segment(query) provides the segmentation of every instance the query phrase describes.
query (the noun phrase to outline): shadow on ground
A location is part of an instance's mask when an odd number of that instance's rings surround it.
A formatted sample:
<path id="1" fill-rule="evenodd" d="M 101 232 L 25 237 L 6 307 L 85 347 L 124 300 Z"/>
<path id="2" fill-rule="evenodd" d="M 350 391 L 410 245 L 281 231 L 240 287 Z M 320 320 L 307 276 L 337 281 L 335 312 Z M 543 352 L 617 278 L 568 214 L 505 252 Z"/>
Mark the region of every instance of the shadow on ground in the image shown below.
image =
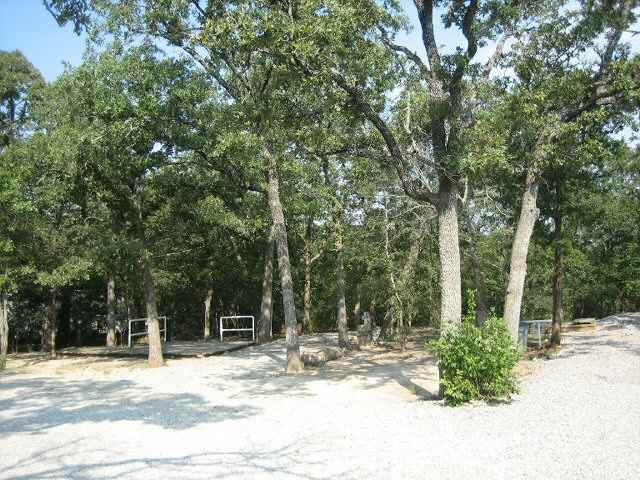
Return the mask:
<path id="1" fill-rule="evenodd" d="M 324 470 L 327 462 L 322 460 L 311 461 L 313 452 L 305 440 L 268 450 L 224 451 L 220 450 L 182 456 L 144 457 L 135 457 L 122 460 L 116 459 L 91 463 L 65 463 L 63 453 L 73 449 L 78 455 L 91 458 L 95 454 L 100 458 L 100 452 L 82 449 L 83 438 L 74 441 L 34 453 L 26 457 L 16 457 L 15 461 L 4 469 L 2 473 L 12 480 L 40 480 L 56 478 L 71 478 L 77 480 L 135 478 L 139 476 L 147 478 L 212 479 L 234 478 L 240 475 L 247 478 L 258 476 L 273 478 L 291 478 L 311 480 L 320 480 L 332 478 L 354 478 L 353 472 L 348 470 L 330 475 L 316 475 L 308 473 L 313 470 Z M 21 474 L 24 470 L 29 474 Z"/>
<path id="2" fill-rule="evenodd" d="M 8 415 L 0 424 L 0 436 L 12 433 L 29 433 L 35 435 L 43 434 L 49 429 L 65 424 L 132 421 L 155 425 L 168 429 L 183 430 L 201 423 L 214 422 L 249 417 L 259 413 L 259 408 L 249 405 L 214 405 L 203 397 L 194 393 L 160 394 L 129 380 L 101 381 L 79 380 L 51 377 L 28 377 L 5 375 L 0 382 L 0 411 Z"/>
<path id="3" fill-rule="evenodd" d="M 437 370 L 434 358 L 424 350 L 424 336 L 416 336 L 411 339 L 406 352 L 384 348 L 375 347 L 347 352 L 344 357 L 316 368 L 308 367 L 302 375 L 284 375 L 286 357 L 284 345 L 281 340 L 226 355 L 240 360 L 255 357 L 265 358 L 269 360 L 264 370 L 254 369 L 243 371 L 239 363 L 238 371 L 223 379 L 217 375 L 206 376 L 210 386 L 217 389 L 224 388 L 225 382 L 232 380 L 238 390 L 234 397 L 245 398 L 285 395 L 291 397 L 313 397 L 313 383 L 318 382 L 341 383 L 345 381 L 357 382 L 360 389 L 369 390 L 387 386 L 403 388 L 417 400 L 437 400 Z M 306 349 L 325 346 L 337 346 L 337 334 L 323 334 L 310 337 L 304 336 L 300 339 Z"/>

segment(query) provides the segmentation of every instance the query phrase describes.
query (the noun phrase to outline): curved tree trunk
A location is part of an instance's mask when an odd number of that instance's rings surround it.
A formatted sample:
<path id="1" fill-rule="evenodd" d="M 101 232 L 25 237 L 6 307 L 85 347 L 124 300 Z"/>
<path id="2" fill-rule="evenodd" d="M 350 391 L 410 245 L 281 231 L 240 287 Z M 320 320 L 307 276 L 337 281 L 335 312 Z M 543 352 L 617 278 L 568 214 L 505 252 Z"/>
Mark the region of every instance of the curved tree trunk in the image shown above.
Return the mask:
<path id="1" fill-rule="evenodd" d="M 457 211 L 458 193 L 457 186 L 447 179 L 441 179 L 440 183 L 439 200 L 437 207 L 439 230 L 440 283 L 441 299 L 440 321 L 442 330 L 452 326 L 460 324 L 462 311 L 460 259 L 458 217 Z"/>
<path id="2" fill-rule="evenodd" d="M 287 373 L 301 373 L 304 368 L 300 355 L 294 295 L 289 255 L 287 233 L 279 189 L 279 181 L 276 160 L 269 152 L 265 152 L 267 162 L 268 190 L 268 198 L 272 216 L 275 239 L 277 248 L 278 262 L 282 293 L 286 329 Z"/>
<path id="3" fill-rule="evenodd" d="M 203 334 L 204 340 L 208 340 L 211 335 L 211 311 L 213 303 L 214 290 L 212 288 L 208 288 L 204 303 L 204 323 Z"/>
<path id="4" fill-rule="evenodd" d="M 158 367 L 163 365 L 163 355 L 156 296 L 156 291 L 152 271 L 145 253 L 145 258 L 143 258 L 143 279 L 145 298 L 145 303 L 147 316 L 148 360 L 149 367 Z"/>
<path id="5" fill-rule="evenodd" d="M 115 307 L 115 303 L 116 299 L 115 294 L 115 280 L 113 276 L 109 276 L 107 284 L 107 315 L 106 322 L 107 326 L 106 345 L 108 347 L 114 347 L 116 344 L 116 330 Z"/>
<path id="6" fill-rule="evenodd" d="M 6 367 L 6 362 L 8 346 L 8 337 L 9 333 L 8 320 L 8 294 L 4 289 L 0 295 L 0 371 Z"/>
<path id="7" fill-rule="evenodd" d="M 505 299 L 504 318 L 508 326 L 513 339 L 517 342 L 520 317 L 527 267 L 527 258 L 530 241 L 539 212 L 537 205 L 537 199 L 539 180 L 535 172 L 531 170 L 527 173 L 525 190 L 522 199 L 520 214 L 512 245 L 509 276 Z"/>
<path id="8" fill-rule="evenodd" d="M 344 252 L 343 235 L 342 211 L 336 212 L 335 233 L 336 261 L 336 285 L 337 307 L 337 321 L 339 346 L 346 348 L 349 346 L 348 327 L 345 292 Z"/>
<path id="9" fill-rule="evenodd" d="M 258 343 L 262 343 L 271 340 L 272 336 L 272 316 L 273 308 L 272 297 L 274 246 L 274 228 L 271 227 L 265 248 L 265 261 L 262 288 L 262 294 L 260 314 L 258 325 L 258 332 L 257 337 Z"/>

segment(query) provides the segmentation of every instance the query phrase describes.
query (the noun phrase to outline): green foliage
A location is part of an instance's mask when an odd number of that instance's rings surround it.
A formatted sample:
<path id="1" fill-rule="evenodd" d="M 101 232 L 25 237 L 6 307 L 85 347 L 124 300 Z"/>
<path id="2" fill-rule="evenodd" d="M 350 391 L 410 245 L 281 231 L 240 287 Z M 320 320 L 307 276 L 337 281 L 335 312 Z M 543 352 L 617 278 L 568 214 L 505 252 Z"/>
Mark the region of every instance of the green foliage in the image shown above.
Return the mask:
<path id="1" fill-rule="evenodd" d="M 429 343 L 428 347 L 434 350 L 438 359 L 445 402 L 451 405 L 459 405 L 474 400 L 482 399 L 487 400 L 508 398 L 518 390 L 514 370 L 519 358 L 519 353 L 513 342 L 506 325 L 502 319 L 492 315 L 482 327 L 475 326 L 472 321 L 468 321 L 443 333 L 440 339 Z"/>

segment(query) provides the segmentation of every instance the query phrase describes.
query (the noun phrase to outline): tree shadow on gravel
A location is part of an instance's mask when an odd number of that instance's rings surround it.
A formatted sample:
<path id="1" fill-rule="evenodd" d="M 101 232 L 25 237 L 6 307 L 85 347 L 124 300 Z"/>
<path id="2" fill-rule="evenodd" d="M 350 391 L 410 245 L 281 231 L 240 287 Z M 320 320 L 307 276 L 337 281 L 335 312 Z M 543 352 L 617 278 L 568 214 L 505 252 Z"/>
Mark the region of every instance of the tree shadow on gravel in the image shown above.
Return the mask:
<path id="1" fill-rule="evenodd" d="M 604 346 L 620 351 L 640 356 L 640 344 L 631 338 L 637 336 L 640 331 L 640 313 L 624 313 L 609 316 L 598 321 L 598 330 L 579 332 L 569 332 L 563 333 L 563 341 L 564 347 L 557 353 L 548 353 L 547 358 L 551 360 L 601 353 Z"/>
<path id="2" fill-rule="evenodd" d="M 250 417 L 259 413 L 260 409 L 250 405 L 214 405 L 202 396 L 190 393 L 168 394 L 157 393 L 145 387 L 128 380 L 102 381 L 78 380 L 50 377 L 39 377 L 3 376 L 0 382 L 0 437 L 12 433 L 29 433 L 35 435 L 45 433 L 48 429 L 67 424 L 131 421 L 154 425 L 173 430 L 187 429 L 198 424 Z"/>
<path id="3" fill-rule="evenodd" d="M 286 363 L 286 355 L 283 345 L 279 342 L 274 342 L 227 355 L 238 359 L 262 357 L 268 360 L 269 369 L 262 370 L 255 368 L 234 372 L 229 375 L 210 375 L 206 377 L 211 388 L 224 389 L 231 381 L 234 385 L 234 398 L 251 398 L 270 396 L 284 396 L 298 398 L 308 398 L 316 395 L 313 391 L 313 383 L 322 382 L 337 384 L 351 380 L 357 389 L 371 390 L 383 387 L 401 387 L 416 400 L 439 400 L 437 393 L 437 371 L 434 357 L 423 353 L 424 340 L 420 337 L 414 342 L 421 347 L 415 350 L 421 352 L 419 356 L 412 355 L 408 352 L 403 356 L 398 350 L 382 349 L 375 352 L 364 350 L 351 351 L 341 358 L 327 363 L 319 367 L 308 367 L 302 375 L 285 375 L 284 370 Z M 316 335 L 311 341 L 305 339 L 305 346 L 337 346 L 337 335 Z M 389 357 L 392 352 L 395 356 Z"/>
<path id="4" fill-rule="evenodd" d="M 246 478 L 260 477 L 265 478 L 319 480 L 334 478 L 355 478 L 354 472 L 345 470 L 337 474 L 315 475 L 308 472 L 312 469 L 317 470 L 326 470 L 327 461 L 323 460 L 313 461 L 309 459 L 318 453 L 321 457 L 323 452 L 314 452 L 304 439 L 281 447 L 260 450 L 228 451 L 222 450 L 179 456 L 149 457 L 114 458 L 110 461 L 88 462 L 73 462 L 74 457 L 78 456 L 91 458 L 94 454 L 99 458 L 103 457 L 104 451 L 82 449 L 83 438 L 22 457 L 16 456 L 12 463 L 6 465 L 2 473 L 7 480 L 39 480 L 65 478 L 80 480 L 135 478 L 174 478 L 184 480 L 220 479 L 241 477 Z"/>

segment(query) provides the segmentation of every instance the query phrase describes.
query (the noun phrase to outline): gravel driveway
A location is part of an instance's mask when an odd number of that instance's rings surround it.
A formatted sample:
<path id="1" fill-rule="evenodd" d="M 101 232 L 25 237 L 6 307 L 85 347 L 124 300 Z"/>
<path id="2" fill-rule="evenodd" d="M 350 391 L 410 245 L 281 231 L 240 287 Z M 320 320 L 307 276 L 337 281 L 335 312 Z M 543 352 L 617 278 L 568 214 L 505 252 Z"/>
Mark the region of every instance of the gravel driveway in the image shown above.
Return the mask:
<path id="1" fill-rule="evenodd" d="M 566 346 L 556 359 L 536 361 L 537 368 L 523 380 L 522 393 L 510 404 L 490 405 L 480 404 L 453 409 L 429 399 L 437 384 L 433 361 L 423 353 L 386 357 L 363 351 L 296 378 L 278 374 L 284 362 L 282 345 L 277 343 L 210 358 L 170 362 L 168 367 L 153 370 L 141 369 L 91 377 L 91 372 L 59 375 L 28 375 L 9 372 L 0 376 L 0 479 L 214 479 L 223 478 L 378 479 L 414 478 L 435 479 L 631 479 L 640 477 L 640 313 L 604 318 L 596 331 L 566 335 Z"/>

